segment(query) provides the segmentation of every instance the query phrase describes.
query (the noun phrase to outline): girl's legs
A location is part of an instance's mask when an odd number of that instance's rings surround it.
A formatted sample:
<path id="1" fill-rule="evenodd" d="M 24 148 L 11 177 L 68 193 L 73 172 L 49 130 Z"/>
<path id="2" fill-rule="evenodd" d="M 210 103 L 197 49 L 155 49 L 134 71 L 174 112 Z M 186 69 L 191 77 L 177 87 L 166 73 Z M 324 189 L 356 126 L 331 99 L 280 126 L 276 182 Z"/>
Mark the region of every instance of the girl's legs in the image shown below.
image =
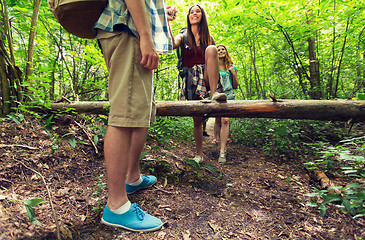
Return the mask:
<path id="1" fill-rule="evenodd" d="M 214 139 L 217 140 L 220 138 L 221 126 L 221 117 L 217 117 L 215 118 L 214 131 Z"/>
<path id="2" fill-rule="evenodd" d="M 205 55 L 205 69 L 204 78 L 206 79 L 206 83 L 210 85 L 211 96 L 215 93 L 217 88 L 219 77 L 219 69 L 218 56 L 218 52 L 216 46 L 212 45 L 211 45 L 206 48 Z"/>
<path id="3" fill-rule="evenodd" d="M 202 143 L 203 139 L 202 126 L 202 117 L 193 117 L 194 125 L 194 136 L 196 148 L 197 154 L 198 155 L 203 158 Z"/>
<path id="4" fill-rule="evenodd" d="M 222 118 L 221 122 L 220 142 L 220 153 L 225 153 L 226 145 L 227 145 L 227 141 L 229 134 L 229 130 L 230 118 Z"/>

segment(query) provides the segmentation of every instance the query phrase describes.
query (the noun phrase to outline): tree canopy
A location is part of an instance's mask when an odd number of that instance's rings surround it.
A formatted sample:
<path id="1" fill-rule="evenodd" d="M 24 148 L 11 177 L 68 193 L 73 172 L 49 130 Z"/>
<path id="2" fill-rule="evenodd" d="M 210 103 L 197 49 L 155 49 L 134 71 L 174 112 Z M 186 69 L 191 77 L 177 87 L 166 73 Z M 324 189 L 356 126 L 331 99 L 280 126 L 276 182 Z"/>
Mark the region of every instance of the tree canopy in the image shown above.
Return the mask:
<path id="1" fill-rule="evenodd" d="M 206 10 L 211 34 L 217 43 L 225 44 L 237 67 L 240 87 L 237 91 L 237 99 L 245 100 L 268 99 L 268 93 L 280 98 L 295 99 L 317 99 L 354 98 L 363 99 L 365 76 L 365 3 L 359 0 L 301 1 L 260 1 L 238 0 L 220 0 L 218 1 L 202 1 L 198 3 Z M 57 22 L 48 8 L 46 1 L 1 0 L 0 74 L 1 78 L 0 93 L 2 114 L 20 102 L 46 103 L 64 99 L 90 101 L 107 100 L 107 81 L 108 75 L 102 55 L 95 40 L 80 39 L 66 32 Z M 160 54 L 160 66 L 155 72 L 155 91 L 157 100 L 179 100 L 179 80 L 176 67 L 177 59 L 175 53 Z M 169 0 L 165 4 L 175 6 L 179 10 L 177 20 L 170 24 L 175 35 L 186 24 L 186 14 L 193 1 Z"/>

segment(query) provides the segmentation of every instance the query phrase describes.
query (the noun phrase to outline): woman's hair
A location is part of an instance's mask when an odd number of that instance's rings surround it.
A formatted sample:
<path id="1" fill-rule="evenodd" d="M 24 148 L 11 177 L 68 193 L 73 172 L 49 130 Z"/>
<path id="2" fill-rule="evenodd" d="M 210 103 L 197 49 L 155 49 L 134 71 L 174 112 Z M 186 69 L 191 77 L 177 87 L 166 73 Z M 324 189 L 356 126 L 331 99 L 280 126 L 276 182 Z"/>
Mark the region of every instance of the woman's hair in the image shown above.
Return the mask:
<path id="1" fill-rule="evenodd" d="M 232 59 L 231 58 L 225 45 L 221 44 L 217 44 L 216 46 L 217 48 L 219 47 L 223 47 L 225 49 L 226 53 L 226 55 L 224 59 L 224 63 L 227 70 L 229 69 L 229 68 L 233 63 Z"/>
<path id="2" fill-rule="evenodd" d="M 206 14 L 203 8 L 197 4 L 194 4 L 194 5 L 190 7 L 187 16 L 187 29 L 188 33 L 187 35 L 189 44 L 194 48 L 195 52 L 197 48 L 197 44 L 194 37 L 191 29 L 191 25 L 189 19 L 190 12 L 192 8 L 196 6 L 200 8 L 202 15 L 201 21 L 199 26 L 200 44 L 203 54 L 204 56 L 205 50 L 209 45 L 214 44 L 214 40 L 211 37 L 209 31 L 207 19 Z"/>

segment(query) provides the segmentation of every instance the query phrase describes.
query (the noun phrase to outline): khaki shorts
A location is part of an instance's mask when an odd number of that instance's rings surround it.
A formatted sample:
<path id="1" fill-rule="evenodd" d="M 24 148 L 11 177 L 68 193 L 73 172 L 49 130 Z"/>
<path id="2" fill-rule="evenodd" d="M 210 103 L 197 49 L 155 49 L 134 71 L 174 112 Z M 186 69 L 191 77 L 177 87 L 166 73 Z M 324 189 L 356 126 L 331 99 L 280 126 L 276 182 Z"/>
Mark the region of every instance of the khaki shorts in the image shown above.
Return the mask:
<path id="1" fill-rule="evenodd" d="M 152 103 L 153 97 L 152 93 L 153 77 L 153 71 L 146 68 L 140 65 L 141 57 L 139 42 L 137 38 L 125 32 L 111 33 L 99 30 L 97 37 L 100 43 L 104 57 L 109 73 L 109 101 L 111 106 L 108 123 L 110 126 L 123 127 L 149 127 L 151 121 L 154 121 L 156 110 L 152 111 Z"/>

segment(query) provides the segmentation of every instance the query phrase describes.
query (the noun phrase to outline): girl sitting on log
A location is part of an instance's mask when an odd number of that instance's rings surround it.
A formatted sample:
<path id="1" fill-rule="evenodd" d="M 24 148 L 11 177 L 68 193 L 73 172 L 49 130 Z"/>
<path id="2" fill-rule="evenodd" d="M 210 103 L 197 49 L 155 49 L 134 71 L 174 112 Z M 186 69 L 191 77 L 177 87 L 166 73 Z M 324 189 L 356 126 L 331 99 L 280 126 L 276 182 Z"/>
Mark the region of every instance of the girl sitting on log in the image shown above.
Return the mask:
<path id="1" fill-rule="evenodd" d="M 174 38 L 170 27 L 170 32 L 172 37 L 174 49 L 180 47 L 183 54 L 182 66 L 184 70 L 181 97 L 182 100 L 201 100 L 210 96 L 212 100 L 220 102 L 226 102 L 227 96 L 223 93 L 219 93 L 217 90 L 219 79 L 218 52 L 213 39 L 209 32 L 207 20 L 205 12 L 201 6 L 196 4 L 191 6 L 187 15 L 187 27 L 185 32 L 181 32 Z M 203 138 L 202 128 L 203 117 L 197 116 L 193 116 L 194 126 L 194 135 L 197 155 L 196 155 L 193 160 L 200 164 L 203 160 L 202 142 Z M 176 16 L 176 9 L 170 9 L 169 15 Z M 184 39 L 188 39 L 185 43 Z"/>

